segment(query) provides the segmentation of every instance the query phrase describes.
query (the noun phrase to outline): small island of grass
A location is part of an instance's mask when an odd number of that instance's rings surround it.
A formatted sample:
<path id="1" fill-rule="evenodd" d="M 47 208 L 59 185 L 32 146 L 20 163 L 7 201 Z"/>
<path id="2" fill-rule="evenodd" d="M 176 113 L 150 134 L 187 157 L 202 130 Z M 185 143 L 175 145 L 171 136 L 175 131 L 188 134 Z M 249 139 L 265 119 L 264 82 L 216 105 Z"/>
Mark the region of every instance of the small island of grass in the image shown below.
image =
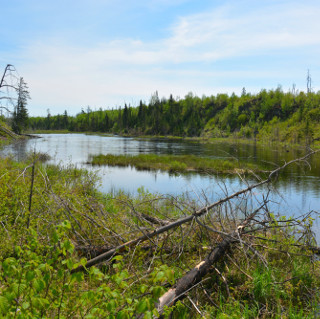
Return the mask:
<path id="1" fill-rule="evenodd" d="M 184 173 L 188 172 L 207 173 L 242 173 L 257 172 L 262 170 L 262 168 L 255 164 L 241 162 L 235 159 L 216 159 L 194 156 L 196 155 L 161 155 L 151 154 L 129 155 L 116 155 L 108 154 L 104 155 L 94 155 L 88 163 L 94 165 L 123 166 L 123 167 L 130 166 L 134 167 L 139 170 L 159 170 L 163 171 Z"/>

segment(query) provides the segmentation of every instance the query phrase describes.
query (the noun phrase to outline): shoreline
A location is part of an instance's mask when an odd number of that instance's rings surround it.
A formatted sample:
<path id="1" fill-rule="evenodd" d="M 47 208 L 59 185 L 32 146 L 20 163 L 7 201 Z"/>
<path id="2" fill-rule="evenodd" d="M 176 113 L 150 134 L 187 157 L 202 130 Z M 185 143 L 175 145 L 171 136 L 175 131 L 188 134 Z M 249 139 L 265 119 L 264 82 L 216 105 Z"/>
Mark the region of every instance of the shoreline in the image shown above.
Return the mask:
<path id="1" fill-rule="evenodd" d="M 112 137 L 116 137 L 131 138 L 139 140 L 147 139 L 150 140 L 157 140 L 161 139 L 168 140 L 175 140 L 192 142 L 206 144 L 222 143 L 239 144 L 253 144 L 273 146 L 284 147 L 292 149 L 297 149 L 312 148 L 316 149 L 320 148 L 320 141 L 316 140 L 309 144 L 307 143 L 294 143 L 287 141 L 277 141 L 261 139 L 245 138 L 241 138 L 233 136 L 223 137 L 192 137 L 184 136 L 162 135 L 150 135 L 128 134 L 106 133 L 102 132 L 98 132 L 86 131 L 80 132 L 64 130 L 35 130 L 33 131 L 27 131 L 26 136 L 36 134 L 80 134 L 101 136 Z"/>

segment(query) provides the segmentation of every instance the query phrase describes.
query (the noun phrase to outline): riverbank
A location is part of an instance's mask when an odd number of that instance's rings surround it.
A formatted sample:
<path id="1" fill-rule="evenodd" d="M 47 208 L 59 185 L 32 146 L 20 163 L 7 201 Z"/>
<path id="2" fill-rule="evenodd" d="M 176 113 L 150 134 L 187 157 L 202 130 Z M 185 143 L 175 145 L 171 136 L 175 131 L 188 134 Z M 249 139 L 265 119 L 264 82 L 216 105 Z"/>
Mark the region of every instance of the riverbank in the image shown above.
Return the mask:
<path id="1" fill-rule="evenodd" d="M 235 159 L 213 159 L 190 155 L 166 155 L 146 154 L 142 154 L 134 156 L 130 155 L 117 155 L 107 154 L 105 155 L 101 154 L 99 155 L 94 155 L 88 163 L 94 165 L 125 166 L 132 166 L 139 170 L 158 170 L 163 171 L 185 173 L 189 172 L 204 173 L 230 173 L 234 174 L 245 173 L 257 173 L 266 170 L 255 164 L 241 162 Z"/>
<path id="2" fill-rule="evenodd" d="M 200 318 L 199 312 L 206 317 L 224 318 L 229 316 L 246 318 L 261 317 L 305 318 L 315 316 L 319 302 L 320 264 L 312 258 L 314 241 L 310 232 L 311 215 L 297 219 L 281 217 L 279 221 L 260 203 L 252 204 L 254 197 L 250 192 L 242 192 L 241 204 L 227 199 L 210 212 L 210 207 L 202 208 L 204 203 L 150 193 L 141 189 L 137 196 L 128 196 L 120 192 L 114 195 L 98 193 L 96 186 L 96 177 L 91 173 L 70 166 L 66 168 L 53 165 L 44 165 L 33 160 L 18 163 L 7 157 L 0 162 L 0 209 L 1 213 L 0 254 L 0 313 L 3 318 L 18 317 L 54 317 L 58 315 L 68 317 L 108 317 L 129 318 L 141 315 L 147 318 L 158 315 L 160 309 L 155 306 L 161 297 L 178 283 L 185 279 L 190 268 L 196 271 L 225 239 L 237 229 L 241 240 L 240 244 L 236 239 L 213 265 L 204 277 L 181 297 L 186 297 L 163 313 L 167 319 L 172 311 L 175 318 Z M 114 251 L 110 257 L 95 267 L 87 267 L 88 271 L 83 273 L 74 271 L 96 257 L 116 247 L 123 247 Z M 175 222 L 191 215 L 190 221 L 173 226 Z M 169 230 L 155 236 L 153 232 L 161 228 Z M 133 245 L 127 245 L 148 233 L 144 242 L 141 238 Z M 203 210 L 203 215 L 196 218 L 192 215 Z M 252 209 L 245 205 L 247 199 L 251 203 Z M 243 232 L 237 226 L 243 224 Z"/>
<path id="3" fill-rule="evenodd" d="M 20 135 L 16 134 L 13 132 L 7 127 L 2 123 L 0 123 L 0 147 L 10 144 L 13 141 L 22 140 L 26 139 L 31 138 L 31 136 L 23 134 Z"/>

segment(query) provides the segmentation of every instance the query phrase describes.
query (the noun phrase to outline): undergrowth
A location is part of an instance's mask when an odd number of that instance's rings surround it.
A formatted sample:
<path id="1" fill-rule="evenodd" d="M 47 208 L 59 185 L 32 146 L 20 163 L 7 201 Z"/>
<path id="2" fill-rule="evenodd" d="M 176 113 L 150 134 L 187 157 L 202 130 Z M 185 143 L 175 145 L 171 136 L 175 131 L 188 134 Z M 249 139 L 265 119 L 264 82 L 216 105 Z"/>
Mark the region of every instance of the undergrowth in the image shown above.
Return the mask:
<path id="1" fill-rule="evenodd" d="M 231 202 L 198 220 L 175 229 L 117 253 L 111 258 L 84 272 L 73 272 L 80 265 L 86 265 L 86 261 L 106 250 L 133 239 L 159 226 L 157 222 L 170 222 L 187 214 L 192 214 L 198 207 L 197 203 L 186 199 L 166 197 L 140 189 L 138 195 L 133 197 L 120 193 L 115 196 L 99 193 L 96 188 L 97 178 L 84 170 L 36 163 L 33 176 L 32 171 L 33 159 L 21 164 L 7 157 L 0 162 L 0 272 L 0 317 L 6 318 L 157 318 L 157 299 L 207 255 L 222 239 L 221 234 L 209 230 L 200 225 L 205 224 L 221 232 L 230 232 L 243 217 L 238 210 L 240 206 Z M 318 310 L 319 300 L 318 288 L 320 283 L 319 263 L 310 247 L 315 245 L 312 234 L 307 232 L 297 234 L 298 229 L 283 217 L 279 222 L 270 212 L 269 219 L 263 221 L 269 226 L 260 231 L 257 227 L 250 228 L 243 240 L 250 245 L 235 243 L 224 257 L 200 283 L 172 307 L 165 310 L 164 317 L 181 318 L 314 318 Z M 311 215 L 298 222 L 310 229 L 313 221 Z M 30 196 L 32 180 L 34 181 L 32 196 Z M 235 219 L 230 220 L 231 214 L 236 214 Z"/>

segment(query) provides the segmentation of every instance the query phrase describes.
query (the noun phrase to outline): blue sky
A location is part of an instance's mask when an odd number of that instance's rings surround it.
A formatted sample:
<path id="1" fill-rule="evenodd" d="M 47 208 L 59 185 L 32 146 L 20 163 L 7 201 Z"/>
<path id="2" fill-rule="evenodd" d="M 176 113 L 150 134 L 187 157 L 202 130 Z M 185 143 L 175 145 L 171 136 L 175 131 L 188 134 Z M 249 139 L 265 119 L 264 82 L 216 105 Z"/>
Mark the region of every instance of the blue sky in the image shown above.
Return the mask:
<path id="1" fill-rule="evenodd" d="M 239 95 L 244 86 L 248 92 L 257 93 L 263 88 L 272 89 L 280 85 L 287 92 L 295 83 L 298 90 L 305 91 L 307 70 L 311 73 L 313 90 L 317 92 L 320 88 L 320 2 L 316 0 L 297 1 L 293 0 L 240 0 L 236 1 L 180 0 L 14 0 L 8 1 L 0 0 L 0 73 L 7 63 L 14 64 L 29 86 L 32 99 L 28 106 L 30 115 L 46 115 L 48 108 L 53 115 L 67 110 L 69 114 L 76 114 L 89 105 L 92 109 L 116 107 L 125 103 L 137 105 L 140 99 L 148 102 L 152 93 L 157 90 L 160 96 L 184 97 L 189 91 L 199 96 L 234 92 Z"/>

